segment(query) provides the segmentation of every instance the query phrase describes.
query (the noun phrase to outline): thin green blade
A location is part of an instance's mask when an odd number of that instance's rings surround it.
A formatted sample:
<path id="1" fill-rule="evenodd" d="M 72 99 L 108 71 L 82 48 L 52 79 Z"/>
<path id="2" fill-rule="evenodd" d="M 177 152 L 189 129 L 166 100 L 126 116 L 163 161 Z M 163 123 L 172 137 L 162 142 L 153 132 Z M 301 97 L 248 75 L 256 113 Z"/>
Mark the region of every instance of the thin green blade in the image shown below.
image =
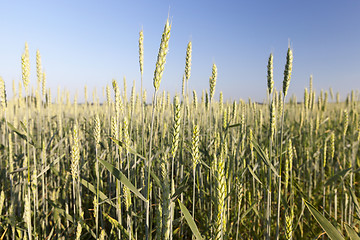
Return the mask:
<path id="1" fill-rule="evenodd" d="M 255 140 L 252 140 L 252 142 L 256 151 L 259 155 L 260 157 L 263 161 L 272 171 L 276 176 L 276 177 L 280 177 L 279 176 L 276 169 L 275 168 L 269 159 L 267 155 L 261 148 Z"/>
<path id="2" fill-rule="evenodd" d="M 344 236 L 323 216 L 319 211 L 308 202 L 307 201 L 303 199 L 304 202 L 307 207 L 316 220 L 330 238 L 334 240 L 345 240 Z"/>
<path id="3" fill-rule="evenodd" d="M 342 177 L 343 177 L 353 168 L 349 167 L 351 168 L 348 168 L 339 172 L 338 172 L 327 180 L 325 184 L 325 186 L 327 186 L 331 184 Z"/>
<path id="4" fill-rule="evenodd" d="M 103 164 L 106 169 L 121 182 L 131 191 L 138 197 L 144 201 L 147 202 L 147 200 L 138 190 L 126 177 L 124 174 L 112 165 L 109 163 L 103 160 L 99 159 L 99 162 Z"/>
<path id="5" fill-rule="evenodd" d="M 90 183 L 85 180 L 86 179 L 81 179 L 80 181 L 82 185 L 86 187 L 89 190 L 95 194 L 96 194 L 96 190 L 95 186 L 94 186 Z M 116 208 L 116 205 L 108 199 L 108 197 L 101 191 L 99 191 L 99 197 L 102 202 L 106 202 L 108 203 L 115 208 Z"/>
<path id="6" fill-rule="evenodd" d="M 203 239 L 199 231 L 197 226 L 187 208 L 186 209 L 185 204 L 184 206 L 178 198 L 178 202 L 180 206 L 181 211 L 184 215 L 185 218 L 189 226 L 197 240 L 203 240 Z"/>
<path id="7" fill-rule="evenodd" d="M 130 146 L 126 146 L 125 143 L 124 143 L 121 141 L 114 138 L 110 137 L 111 140 L 119 146 L 122 147 L 127 147 L 128 151 L 131 153 L 144 160 L 146 160 L 146 158 L 139 154 L 132 148 Z"/>
<path id="8" fill-rule="evenodd" d="M 353 228 L 352 228 L 347 224 L 345 224 L 345 227 L 346 231 L 348 234 L 350 238 L 350 240 L 360 240 L 360 237 L 359 236 Z"/>

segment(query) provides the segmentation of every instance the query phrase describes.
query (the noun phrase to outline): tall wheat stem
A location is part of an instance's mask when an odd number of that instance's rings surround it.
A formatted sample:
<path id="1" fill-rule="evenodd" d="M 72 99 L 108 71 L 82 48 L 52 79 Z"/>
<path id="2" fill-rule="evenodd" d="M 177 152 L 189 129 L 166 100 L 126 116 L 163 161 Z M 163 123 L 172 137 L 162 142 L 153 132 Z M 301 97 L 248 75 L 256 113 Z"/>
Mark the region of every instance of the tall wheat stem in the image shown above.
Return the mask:
<path id="1" fill-rule="evenodd" d="M 150 217 L 150 181 L 151 161 L 151 157 L 152 153 L 151 148 L 152 150 L 153 129 L 154 125 L 155 107 L 156 103 L 157 90 L 156 90 L 153 95 L 153 102 L 151 124 L 150 133 L 149 152 L 147 163 L 147 186 L 146 184 L 147 189 L 147 193 L 146 200 L 147 198 L 146 207 L 146 229 L 145 227 L 146 233 L 146 239 L 148 240 L 149 238 L 149 233 L 150 221 L 149 223 Z"/>
<path id="2" fill-rule="evenodd" d="M 285 101 L 290 82 L 292 70 L 292 64 L 293 58 L 292 51 L 289 46 L 287 53 L 287 59 L 285 67 L 284 75 L 283 88 L 283 103 L 281 121 L 280 145 L 280 149 L 279 176 L 278 183 L 277 214 L 277 220 L 276 235 L 276 239 L 279 239 L 280 216 L 280 212 L 281 192 L 281 187 L 282 167 L 282 157 L 283 133 L 284 117 Z"/>

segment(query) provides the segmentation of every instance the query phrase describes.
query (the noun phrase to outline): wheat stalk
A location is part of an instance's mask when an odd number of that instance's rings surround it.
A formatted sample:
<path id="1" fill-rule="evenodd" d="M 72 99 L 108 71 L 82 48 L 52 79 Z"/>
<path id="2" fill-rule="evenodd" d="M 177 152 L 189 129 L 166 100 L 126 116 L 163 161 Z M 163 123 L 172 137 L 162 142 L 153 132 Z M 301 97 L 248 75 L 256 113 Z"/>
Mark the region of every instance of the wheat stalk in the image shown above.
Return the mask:
<path id="1" fill-rule="evenodd" d="M 155 90 L 153 97 L 152 117 L 151 122 L 150 130 L 149 153 L 147 161 L 147 172 L 148 170 L 147 179 L 147 192 L 146 213 L 146 223 L 145 230 L 146 240 L 150 239 L 149 238 L 150 218 L 150 179 L 151 163 L 152 159 L 151 156 L 152 152 L 153 130 L 155 112 L 156 100 L 157 93 L 159 88 L 165 65 L 167 52 L 168 52 L 168 47 L 170 36 L 171 24 L 169 23 L 169 19 L 167 19 L 162 36 L 158 55 L 157 59 L 156 66 L 154 73 L 153 83 Z"/>
<path id="2" fill-rule="evenodd" d="M 94 206 L 94 210 L 96 226 L 96 236 L 98 239 L 99 233 L 98 231 L 99 227 L 99 212 L 100 214 L 99 205 L 99 201 L 100 181 L 99 163 L 98 158 L 98 146 L 100 142 L 101 130 L 99 114 L 96 114 L 94 120 L 94 128 L 93 132 L 95 141 L 95 150 L 96 164 L 95 168 L 96 174 L 96 198 L 94 198 L 94 202 L 95 202 Z"/>
<path id="3" fill-rule="evenodd" d="M 171 196 L 169 176 L 169 165 L 167 155 L 163 156 L 160 166 L 162 182 L 161 186 L 162 188 L 162 208 L 161 206 L 162 212 L 162 225 L 161 223 L 162 228 L 161 239 L 167 240 L 170 239 L 171 219 L 171 211 L 172 205 L 171 200 Z"/>

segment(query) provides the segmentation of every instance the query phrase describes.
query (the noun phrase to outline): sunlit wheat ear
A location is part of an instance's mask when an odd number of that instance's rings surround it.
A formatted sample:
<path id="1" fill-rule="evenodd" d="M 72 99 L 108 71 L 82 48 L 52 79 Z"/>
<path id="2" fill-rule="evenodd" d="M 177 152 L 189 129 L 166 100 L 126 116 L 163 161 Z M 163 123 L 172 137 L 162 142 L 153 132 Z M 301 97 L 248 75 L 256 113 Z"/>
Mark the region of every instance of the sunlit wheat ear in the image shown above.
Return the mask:
<path id="1" fill-rule="evenodd" d="M 249 146 L 251 155 L 251 159 L 253 159 L 254 154 L 253 150 L 254 146 L 253 143 L 253 132 L 251 128 L 249 130 Z"/>
<path id="2" fill-rule="evenodd" d="M 0 77 L 0 104 L 2 109 L 4 110 L 6 107 L 6 94 L 5 83 L 2 77 Z"/>
<path id="3" fill-rule="evenodd" d="M 131 92 L 130 101 L 130 108 L 132 113 L 134 112 L 135 108 L 135 94 L 136 96 L 135 89 L 135 81 L 133 81 L 133 84 Z"/>
<path id="4" fill-rule="evenodd" d="M 308 90 L 309 89 L 305 88 L 304 93 L 304 107 L 306 110 L 309 109 L 309 99 L 310 101 Z"/>
<path id="5" fill-rule="evenodd" d="M 115 98 L 115 115 L 117 119 L 118 120 L 120 116 L 121 107 L 121 103 L 120 92 L 119 87 L 116 80 L 113 80 L 112 82 Z"/>
<path id="6" fill-rule="evenodd" d="M 276 123 L 276 112 L 274 98 L 271 103 L 270 112 L 270 139 L 273 139 L 275 133 Z"/>
<path id="7" fill-rule="evenodd" d="M 180 98 L 176 95 L 174 98 L 174 117 L 173 134 L 171 150 L 171 154 L 173 158 L 175 157 L 179 142 L 180 131 L 181 113 L 181 107 L 179 99 Z"/>
<path id="8" fill-rule="evenodd" d="M 317 100 L 318 106 L 318 110 L 321 111 L 322 110 L 323 98 L 323 90 L 321 90 L 321 93 L 319 97 L 318 98 L 318 102 Z"/>
<path id="9" fill-rule="evenodd" d="M 166 60 L 166 56 L 168 51 L 168 47 L 170 36 L 171 24 L 169 23 L 169 19 L 167 19 L 162 36 L 161 42 L 157 59 L 156 66 L 154 73 L 153 84 L 156 92 L 157 91 L 158 91 L 162 77 Z"/>
<path id="10" fill-rule="evenodd" d="M 106 85 L 106 101 L 109 106 L 111 103 L 111 90 L 109 85 Z"/>
<path id="11" fill-rule="evenodd" d="M 127 230 L 129 235 L 129 239 L 131 239 L 132 234 L 131 221 L 130 217 L 131 213 L 131 208 L 130 210 L 132 204 L 131 201 L 131 196 L 130 191 L 128 187 L 124 186 L 123 188 L 124 196 L 124 200 L 125 208 L 127 215 Z"/>
<path id="12" fill-rule="evenodd" d="M 23 54 L 21 59 L 22 61 L 22 78 L 24 86 L 26 91 L 28 90 L 29 81 L 30 71 L 30 67 L 29 54 L 28 45 L 29 44 L 25 43 L 25 50 Z"/>
<path id="13" fill-rule="evenodd" d="M 227 127 L 228 122 L 227 113 L 227 109 L 225 108 L 223 112 L 222 120 L 223 122 L 223 127 L 222 125 L 224 132 Z"/>
<path id="14" fill-rule="evenodd" d="M 289 215 L 289 211 L 287 211 L 285 212 L 286 228 L 286 240 L 290 240 L 292 239 L 293 231 L 293 223 L 294 215 L 293 210 L 290 210 L 290 214 Z"/>
<path id="15" fill-rule="evenodd" d="M 131 197 L 129 188 L 127 188 L 124 184 L 123 190 L 124 196 L 124 200 L 126 211 L 129 211 L 131 204 Z"/>
<path id="16" fill-rule="evenodd" d="M 283 94 L 282 96 L 281 91 L 278 96 L 278 97 L 277 105 L 279 120 L 282 114 L 283 108 L 284 107 L 283 104 Z"/>
<path id="17" fill-rule="evenodd" d="M 327 161 L 327 141 L 325 140 L 323 148 L 323 167 L 325 168 Z"/>
<path id="18" fill-rule="evenodd" d="M 106 234 L 105 230 L 103 229 L 102 228 L 99 239 L 101 240 L 105 240 L 107 235 Z"/>
<path id="19" fill-rule="evenodd" d="M 42 81 L 42 73 L 41 58 L 40 52 L 38 49 L 36 52 L 36 64 L 37 78 L 37 82 L 39 88 Z"/>
<path id="20" fill-rule="evenodd" d="M 223 93 L 224 92 L 220 91 L 219 98 L 219 112 L 222 113 L 223 111 Z"/>
<path id="21" fill-rule="evenodd" d="M 95 220 L 98 216 L 96 215 L 98 214 L 96 209 L 97 209 L 98 206 L 97 197 L 95 194 L 93 197 L 93 204 L 94 212 L 93 212 Z"/>
<path id="22" fill-rule="evenodd" d="M 76 234 L 76 238 L 74 239 L 79 240 L 80 240 L 82 229 L 82 225 L 81 227 L 80 221 L 77 225 Z"/>
<path id="23" fill-rule="evenodd" d="M 79 170 L 80 152 L 79 139 L 78 124 L 76 121 L 73 127 L 73 134 L 72 136 L 73 142 L 71 150 L 71 171 L 72 177 L 73 179 L 77 179 L 79 175 Z"/>
<path id="24" fill-rule="evenodd" d="M 199 129 L 198 125 L 195 124 L 193 128 L 192 143 L 192 156 L 193 168 L 197 168 L 196 167 L 200 160 L 199 145 Z"/>
<path id="25" fill-rule="evenodd" d="M 140 72 L 142 76 L 143 74 L 143 69 L 144 53 L 143 42 L 144 38 L 143 34 L 143 30 L 142 29 L 139 33 L 139 58 Z"/>
<path id="26" fill-rule="evenodd" d="M 233 101 L 232 111 L 232 115 L 231 113 L 232 119 L 235 121 L 233 122 L 237 122 L 237 105 L 236 101 Z"/>
<path id="27" fill-rule="evenodd" d="M 212 101 L 215 91 L 215 89 L 217 78 L 217 68 L 215 64 L 213 64 L 212 69 L 212 74 L 210 78 L 209 77 L 210 93 L 210 101 Z"/>
<path id="28" fill-rule="evenodd" d="M 197 95 L 195 90 L 193 90 L 193 106 L 195 111 L 197 108 L 198 102 Z"/>
<path id="29" fill-rule="evenodd" d="M 205 106 L 205 110 L 208 110 L 209 108 L 209 96 L 207 91 L 206 89 L 205 96 L 205 104 L 204 102 Z"/>
<path id="30" fill-rule="evenodd" d="M 273 90 L 274 83 L 273 78 L 273 54 L 271 53 L 269 57 L 267 69 L 267 80 L 268 90 L 269 96 L 270 96 Z"/>
<path id="31" fill-rule="evenodd" d="M 119 132 L 117 120 L 115 116 L 111 116 L 111 137 L 116 138 L 114 139 L 118 139 L 118 136 Z"/>
<path id="32" fill-rule="evenodd" d="M 189 80 L 191 71 L 192 52 L 192 42 L 190 41 L 187 46 L 186 58 L 185 73 L 186 80 Z"/>
<path id="33" fill-rule="evenodd" d="M 286 63 L 284 73 L 283 87 L 283 91 L 284 97 L 288 94 L 287 93 L 289 87 L 292 71 L 293 56 L 291 48 L 289 47 L 287 52 Z"/>
<path id="34" fill-rule="evenodd" d="M 100 123 L 100 119 L 98 114 L 96 114 L 94 120 L 94 134 L 95 144 L 99 144 L 100 143 L 101 129 Z"/>
<path id="35" fill-rule="evenodd" d="M 309 84 L 309 91 L 310 97 L 309 95 L 310 99 L 310 104 L 308 105 L 312 105 L 312 102 L 315 100 L 312 98 L 313 88 L 313 75 L 310 75 Z"/>

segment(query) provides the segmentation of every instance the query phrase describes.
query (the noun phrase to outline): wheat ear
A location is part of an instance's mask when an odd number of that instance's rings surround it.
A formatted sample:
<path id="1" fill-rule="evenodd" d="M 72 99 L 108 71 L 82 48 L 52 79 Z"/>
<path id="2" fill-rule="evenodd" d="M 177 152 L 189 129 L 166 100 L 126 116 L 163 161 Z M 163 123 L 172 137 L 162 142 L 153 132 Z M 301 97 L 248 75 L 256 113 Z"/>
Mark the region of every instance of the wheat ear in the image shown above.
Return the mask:
<path id="1" fill-rule="evenodd" d="M 215 89 L 217 78 L 217 69 L 216 64 L 213 64 L 212 69 L 212 74 L 210 78 L 209 77 L 210 91 L 210 101 L 212 101 L 215 91 Z"/>
<path id="2" fill-rule="evenodd" d="M 154 72 L 153 84 L 156 91 L 158 91 L 162 77 L 166 60 L 166 56 L 168 51 L 168 47 L 170 36 L 171 24 L 169 23 L 169 19 L 167 19 L 162 36 L 161 42 L 158 54 L 155 71 Z"/>
<path id="3" fill-rule="evenodd" d="M 192 42 L 190 41 L 187 46 L 186 58 L 185 73 L 186 80 L 189 80 L 191 71 L 192 52 Z"/>
<path id="4" fill-rule="evenodd" d="M 283 87 L 283 91 L 284 97 L 288 94 L 287 93 L 289 86 L 292 72 L 292 68 L 293 56 L 291 48 L 289 47 L 287 52 L 286 63 L 284 73 Z"/>
<path id="5" fill-rule="evenodd" d="M 273 90 L 274 83 L 273 78 L 273 54 L 271 53 L 269 57 L 267 69 L 267 78 L 268 92 L 269 96 L 270 96 Z"/>

